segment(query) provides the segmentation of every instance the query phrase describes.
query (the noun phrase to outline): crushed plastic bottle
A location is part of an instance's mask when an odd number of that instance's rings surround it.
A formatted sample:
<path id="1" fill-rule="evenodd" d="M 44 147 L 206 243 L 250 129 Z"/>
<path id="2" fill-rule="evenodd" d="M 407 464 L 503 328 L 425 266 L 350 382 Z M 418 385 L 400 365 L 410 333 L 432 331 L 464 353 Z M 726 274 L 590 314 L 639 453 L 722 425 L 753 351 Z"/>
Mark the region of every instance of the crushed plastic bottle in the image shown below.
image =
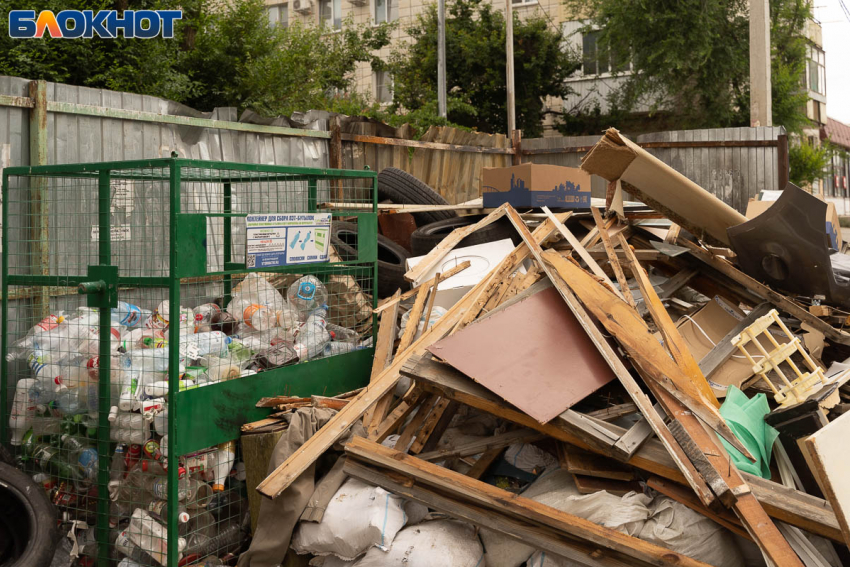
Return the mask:
<path id="1" fill-rule="evenodd" d="M 114 322 L 128 328 L 141 327 L 150 319 L 152 312 L 129 303 L 122 301 L 118 301 L 118 307 L 112 310 Z"/>
<path id="2" fill-rule="evenodd" d="M 148 513 L 141 509 L 136 509 L 133 513 L 127 531 L 130 541 L 147 553 L 155 560 L 162 565 L 166 565 L 167 559 L 167 529 L 151 517 Z M 185 539 L 178 538 L 178 549 L 181 553 L 186 547 L 187 543 Z"/>
<path id="3" fill-rule="evenodd" d="M 236 297 L 227 305 L 227 312 L 234 317 L 235 320 L 240 321 L 255 331 L 266 331 L 272 328 L 276 323 L 276 316 L 275 311 L 265 306 L 240 297 Z"/>

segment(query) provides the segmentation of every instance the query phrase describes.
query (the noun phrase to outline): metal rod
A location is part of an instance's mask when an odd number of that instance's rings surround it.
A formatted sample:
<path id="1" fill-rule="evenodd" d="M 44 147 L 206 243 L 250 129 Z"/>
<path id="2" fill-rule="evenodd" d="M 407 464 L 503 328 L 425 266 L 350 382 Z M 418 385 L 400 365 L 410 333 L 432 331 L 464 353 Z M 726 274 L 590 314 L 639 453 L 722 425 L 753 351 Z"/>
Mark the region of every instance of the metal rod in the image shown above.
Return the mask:
<path id="1" fill-rule="evenodd" d="M 109 452 L 110 444 L 110 424 L 108 420 L 110 409 L 110 379 L 112 334 L 111 309 L 104 303 L 99 309 L 99 354 L 98 391 L 98 425 L 96 438 L 98 459 L 97 483 L 98 489 L 96 534 L 99 567 L 108 567 L 110 563 L 109 518 L 110 500 L 106 497 L 111 463 Z M 111 252 L 110 171 L 105 169 L 99 173 L 98 186 L 98 209 L 99 265 L 104 266 L 111 265 Z M 104 288 L 101 292 L 103 297 L 107 297 L 108 291 Z"/>

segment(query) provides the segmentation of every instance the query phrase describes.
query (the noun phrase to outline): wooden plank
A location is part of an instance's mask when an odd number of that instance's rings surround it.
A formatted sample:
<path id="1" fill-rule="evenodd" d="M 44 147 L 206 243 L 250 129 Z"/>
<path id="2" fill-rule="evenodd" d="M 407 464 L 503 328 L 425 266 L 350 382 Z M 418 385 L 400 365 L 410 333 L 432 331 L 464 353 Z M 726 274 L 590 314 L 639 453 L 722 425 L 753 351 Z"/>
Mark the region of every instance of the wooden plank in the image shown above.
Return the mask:
<path id="1" fill-rule="evenodd" d="M 624 298 L 626 302 L 634 308 L 636 305 L 634 298 L 629 288 L 627 280 L 615 253 L 611 238 L 608 233 L 603 227 L 603 220 L 598 208 L 591 206 L 591 211 L 596 225 L 599 230 L 603 246 L 608 256 L 609 262 L 615 274 L 617 280 L 620 286 L 620 291 L 619 295 Z M 617 234 L 618 238 L 621 239 L 621 248 L 624 240 L 621 234 Z M 628 243 L 624 246 L 628 247 Z"/>
<path id="2" fill-rule="evenodd" d="M 624 452 L 631 457 L 640 447 L 644 443 L 654 434 L 651 426 L 644 416 L 639 420 L 624 434 L 615 442 L 615 447 Z"/>
<path id="3" fill-rule="evenodd" d="M 818 483 L 836 515 L 844 537 L 845 544 L 850 545 L 850 475 L 847 474 L 850 469 L 850 457 L 847 450 L 847 440 L 850 435 L 850 414 L 845 413 L 820 430 L 806 438 L 804 454 Z"/>
<path id="4" fill-rule="evenodd" d="M 661 289 L 658 293 L 659 299 L 666 299 L 672 296 L 677 291 L 686 285 L 694 277 L 698 274 L 698 271 L 694 269 L 682 269 L 672 277 L 661 285 Z M 637 250 L 632 252 L 638 260 L 641 260 Z"/>
<path id="5" fill-rule="evenodd" d="M 800 320 L 807 323 L 833 341 L 845 345 L 850 345 L 850 335 L 846 332 L 835 328 L 810 313 L 798 303 L 762 284 L 739 270 L 726 260 L 712 255 L 701 247 L 686 240 L 682 240 L 679 244 L 688 248 L 691 254 L 761 298 L 769 302 L 779 309 Z"/>
<path id="6" fill-rule="evenodd" d="M 434 451 L 419 453 L 418 458 L 428 461 L 437 461 L 452 458 L 466 457 L 483 453 L 491 449 L 503 448 L 515 443 L 526 443 L 542 439 L 544 435 L 531 429 L 523 428 L 506 433 L 466 443 L 461 445 L 449 447 Z"/>
<path id="7" fill-rule="evenodd" d="M 382 442 L 402 425 L 407 418 L 416 408 L 421 399 L 425 397 L 425 393 L 419 387 L 412 387 L 405 397 L 399 403 L 381 424 L 378 430 L 368 436 L 369 439 Z"/>
<path id="8" fill-rule="evenodd" d="M 591 453 L 585 450 L 574 447 L 564 447 L 564 463 L 568 472 L 585 476 L 627 481 L 634 480 L 635 476 L 634 471 L 630 468 L 608 458 Z"/>
<path id="9" fill-rule="evenodd" d="M 321 396 L 311 396 L 311 405 L 314 407 L 328 408 L 330 409 L 339 410 L 349 403 L 349 400 L 344 400 Z"/>
<path id="10" fill-rule="evenodd" d="M 686 457 L 657 413 L 652 410 L 653 404 L 636 382 L 612 348 L 558 272 L 544 262 L 542 248 L 534 242 L 525 226 L 514 211 L 509 211 L 508 217 L 521 234 L 526 244 L 530 248 L 541 267 L 558 290 L 562 297 L 590 337 L 596 347 L 601 353 L 641 412 L 650 422 L 654 431 L 665 447 L 688 483 L 697 493 L 704 504 L 711 505 L 714 501 L 714 496 Z M 561 261 L 567 261 L 556 254 Z"/>
<path id="11" fill-rule="evenodd" d="M 589 254 L 585 248 L 572 233 L 563 223 L 556 223 L 556 227 L 560 233 L 569 243 L 574 251 L 580 256 L 595 275 L 603 280 L 615 293 L 624 298 L 623 294 L 616 288 L 611 280 L 598 264 Z M 555 217 L 548 207 L 543 206 L 542 211 L 551 219 Z"/>
<path id="12" fill-rule="evenodd" d="M 440 400 L 440 397 L 432 394 L 427 396 L 418 406 L 416 413 L 404 429 L 396 442 L 396 446 L 403 452 L 407 451 L 409 445 L 418 431 L 425 421 L 431 411 Z"/>
<path id="13" fill-rule="evenodd" d="M 504 148 L 462 145 L 445 143 L 420 141 L 400 138 L 390 138 L 357 134 L 343 133 L 341 136 L 342 141 L 362 143 L 372 145 L 382 145 L 402 147 L 408 147 L 432 150 L 440 150 L 452 152 L 511 155 L 515 152 L 513 148 Z"/>
<path id="14" fill-rule="evenodd" d="M 429 441 L 432 435 L 435 435 L 435 444 L 447 427 L 452 417 L 457 410 L 458 404 L 447 399 L 440 399 L 418 432 L 410 449 L 410 454 L 417 454 L 422 452 Z M 438 424 L 443 424 L 440 431 L 437 428 Z"/>
<path id="15" fill-rule="evenodd" d="M 498 273 L 523 261 L 529 253 L 527 244 L 522 244 L 486 277 L 469 291 L 466 295 L 405 351 L 396 357 L 390 365 L 362 392 L 340 411 L 322 428 L 293 453 L 290 457 L 266 478 L 256 489 L 267 498 L 276 498 L 328 449 L 376 402 L 395 387 L 399 377 L 399 371 L 410 356 L 423 353 L 426 347 L 449 332 L 458 322 L 461 317 L 480 296 Z M 548 219 L 536 228 L 530 242 L 543 241 L 550 236 L 555 229 L 552 221 Z"/>
<path id="16" fill-rule="evenodd" d="M 636 405 L 632 402 L 628 402 L 626 403 L 614 405 L 604 409 L 587 412 L 586 415 L 607 421 L 611 421 L 627 415 L 635 413 L 639 411 Z"/>
<path id="17" fill-rule="evenodd" d="M 621 553 L 633 559 L 653 565 L 664 565 L 695 566 L 704 564 L 686 556 L 596 524 L 592 522 L 462 475 L 450 470 L 385 447 L 361 438 L 354 438 L 346 447 L 347 455 L 363 462 L 399 473 L 456 498 L 471 501 L 490 510 L 497 510 L 522 521 L 533 522 L 590 542 L 595 545 Z"/>
<path id="18" fill-rule="evenodd" d="M 738 350 L 732 343 L 731 340 L 745 329 L 754 323 L 757 319 L 766 314 L 772 309 L 772 305 L 766 302 L 758 305 L 717 343 L 699 362 L 700 369 L 707 379 L 725 362 Z"/>
<path id="19" fill-rule="evenodd" d="M 622 236 L 617 235 L 619 242 L 629 259 L 633 274 L 637 281 L 646 306 L 652 318 L 663 337 L 665 346 L 678 366 L 684 373 L 684 379 L 689 381 L 687 386 L 674 379 L 675 386 L 685 391 L 693 383 L 699 392 L 690 394 L 697 400 L 701 399 L 719 409 L 720 404 L 707 381 L 700 370 L 687 345 L 657 295 L 645 271 L 637 260 L 632 254 L 632 249 Z M 716 417 L 722 421 L 722 417 L 716 411 Z M 742 449 L 730 441 L 738 450 Z M 748 455 L 746 449 L 741 453 Z M 714 423 L 708 423 L 715 429 Z M 723 435 L 725 440 L 729 441 L 727 436 Z"/>
<path id="20" fill-rule="evenodd" d="M 381 314 L 378 332 L 376 340 L 376 348 L 371 373 L 370 382 L 376 379 L 380 374 L 390 363 L 392 359 L 393 348 L 397 331 L 397 324 L 399 304 L 396 300 L 390 310 Z M 376 429 L 372 424 L 379 424 L 385 417 L 392 399 L 392 394 L 390 393 L 379 400 L 377 404 L 368 410 L 364 416 L 363 422 L 368 434 Z M 393 296 L 394 301 L 400 297 L 400 290 L 396 290 Z"/>
<path id="21" fill-rule="evenodd" d="M 479 229 L 484 227 L 504 216 L 506 210 L 509 205 L 505 204 L 498 208 L 476 223 L 472 225 L 455 229 L 448 235 L 435 247 L 415 266 L 406 272 L 404 276 L 408 281 L 415 282 L 434 267 L 456 246 L 465 238 Z"/>
<path id="22" fill-rule="evenodd" d="M 628 481 L 618 480 L 589 476 L 578 474 L 572 474 L 577 491 L 581 494 L 592 494 L 601 491 L 605 491 L 616 496 L 623 496 L 631 492 L 642 493 L 643 489 L 639 481 Z"/>

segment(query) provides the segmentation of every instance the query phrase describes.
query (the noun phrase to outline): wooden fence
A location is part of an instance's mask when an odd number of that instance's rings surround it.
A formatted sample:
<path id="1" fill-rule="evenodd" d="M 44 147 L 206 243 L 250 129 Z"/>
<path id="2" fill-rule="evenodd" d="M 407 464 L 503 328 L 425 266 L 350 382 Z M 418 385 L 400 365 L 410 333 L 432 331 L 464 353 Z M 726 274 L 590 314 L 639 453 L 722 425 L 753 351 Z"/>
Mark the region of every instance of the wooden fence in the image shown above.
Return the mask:
<path id="1" fill-rule="evenodd" d="M 602 136 L 558 137 L 522 139 L 516 134 L 511 142 L 506 136 L 464 131 L 448 127 L 433 127 L 419 140 L 411 140 L 409 128 L 394 129 L 378 122 L 352 120 L 331 125 L 331 164 L 347 168 L 359 169 L 368 166 L 378 172 L 386 167 L 395 167 L 409 172 L 436 190 L 453 205 L 479 197 L 481 167 L 502 167 L 515 163 L 541 163 L 578 167 L 584 154 Z M 782 127 L 762 128 L 711 129 L 663 132 L 637 136 L 635 141 L 663 161 L 741 212 L 745 211 L 747 202 L 762 190 L 783 189 L 788 180 L 787 137 Z M 605 197 L 606 181 L 594 176 L 592 183 L 592 196 Z"/>

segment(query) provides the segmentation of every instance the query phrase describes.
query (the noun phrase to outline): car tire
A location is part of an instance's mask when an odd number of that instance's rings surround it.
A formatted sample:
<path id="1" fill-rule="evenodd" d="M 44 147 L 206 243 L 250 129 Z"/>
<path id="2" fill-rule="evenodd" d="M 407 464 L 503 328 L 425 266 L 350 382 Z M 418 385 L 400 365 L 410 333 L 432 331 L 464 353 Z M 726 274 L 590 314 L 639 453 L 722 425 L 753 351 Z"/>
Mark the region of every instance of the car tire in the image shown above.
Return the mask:
<path id="1" fill-rule="evenodd" d="M 399 289 L 406 291 L 409 287 L 409 283 L 403 278 L 406 271 L 406 263 L 409 253 L 402 247 L 382 235 L 377 235 L 378 251 L 378 260 L 377 287 L 376 292 L 379 298 L 389 297 Z M 341 222 L 332 222 L 332 230 L 331 242 L 343 261 L 357 260 L 357 225 L 353 223 Z"/>
<path id="2" fill-rule="evenodd" d="M 396 204 L 417 205 L 448 205 L 449 203 L 440 195 L 426 184 L 407 172 L 396 168 L 385 168 L 377 175 L 378 191 L 378 201 L 388 201 Z M 418 227 L 438 221 L 457 217 L 457 213 L 453 211 L 435 211 L 431 212 L 412 213 Z"/>
<path id="3" fill-rule="evenodd" d="M 47 567 L 52 561 L 58 539 L 56 535 L 56 510 L 41 487 L 28 475 L 10 465 L 0 463 L 0 509 L 4 510 L 0 523 L 0 565 L 11 567 Z"/>
<path id="4" fill-rule="evenodd" d="M 425 255 L 436 246 L 455 229 L 472 225 L 484 218 L 484 215 L 475 215 L 454 218 L 436 222 L 417 228 L 411 235 L 411 250 L 414 256 Z M 520 235 L 507 218 L 503 217 L 471 234 L 462 240 L 456 247 L 461 247 L 477 245 L 509 238 L 516 246 L 522 242 Z"/>

